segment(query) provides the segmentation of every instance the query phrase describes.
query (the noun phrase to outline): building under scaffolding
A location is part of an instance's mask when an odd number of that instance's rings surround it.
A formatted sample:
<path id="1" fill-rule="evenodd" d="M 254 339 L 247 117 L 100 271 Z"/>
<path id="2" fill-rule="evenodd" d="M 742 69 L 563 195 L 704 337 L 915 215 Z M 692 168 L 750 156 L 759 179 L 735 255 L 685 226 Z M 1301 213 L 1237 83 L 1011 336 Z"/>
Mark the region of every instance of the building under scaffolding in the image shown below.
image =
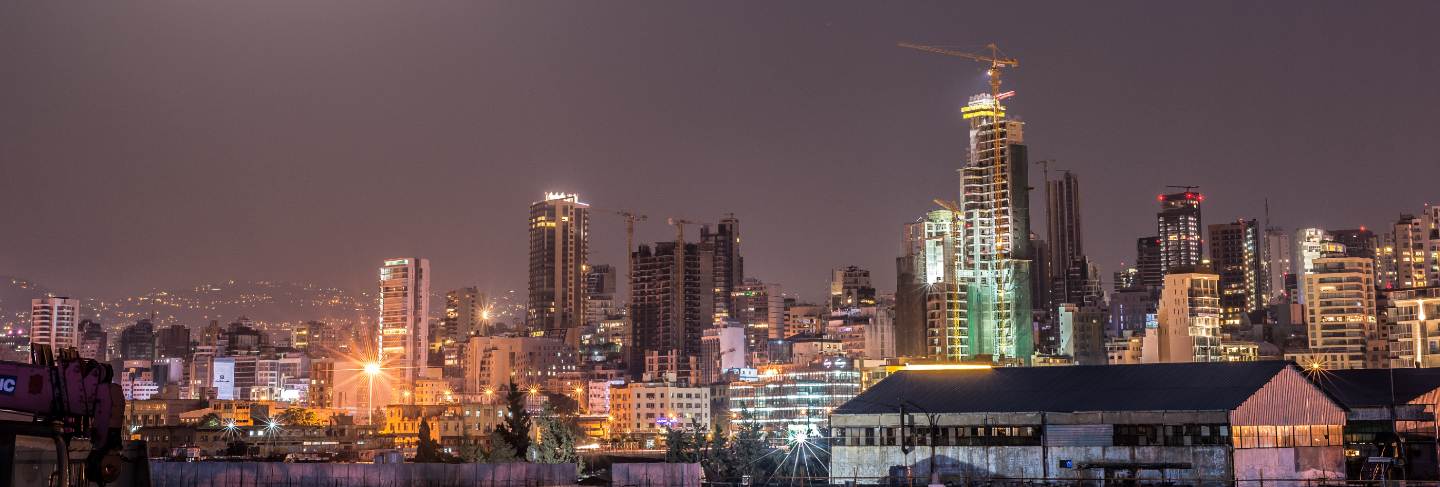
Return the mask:
<path id="1" fill-rule="evenodd" d="M 1028 164 L 1022 122 L 1005 119 L 1005 107 L 999 103 L 1006 96 L 977 95 L 962 110 L 963 117 L 970 122 L 970 143 L 967 162 L 962 170 L 960 244 L 957 275 L 958 284 L 965 290 L 966 319 L 957 321 L 946 341 L 964 345 L 948 349 L 959 351 L 959 356 L 944 357 L 951 360 L 965 360 L 988 356 L 998 363 L 1026 363 L 1030 358 L 1034 348 L 1031 318 L 1030 232 L 1028 190 Z"/>

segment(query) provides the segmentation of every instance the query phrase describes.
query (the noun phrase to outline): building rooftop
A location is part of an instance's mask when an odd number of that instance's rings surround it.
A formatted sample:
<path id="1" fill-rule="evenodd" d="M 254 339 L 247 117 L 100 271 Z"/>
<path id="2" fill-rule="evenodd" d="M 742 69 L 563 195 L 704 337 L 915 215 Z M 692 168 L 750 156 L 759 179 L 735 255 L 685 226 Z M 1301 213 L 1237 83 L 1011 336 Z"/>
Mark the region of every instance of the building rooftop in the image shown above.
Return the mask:
<path id="1" fill-rule="evenodd" d="M 835 410 L 833 414 L 879 414 L 896 412 L 903 402 L 908 408 L 936 413 L 1129 411 L 1226 411 L 1235 409 L 1278 374 L 1294 364 L 1283 361 L 1254 362 L 998 368 L 985 370 L 898 371 Z"/>
<path id="2" fill-rule="evenodd" d="M 1389 406 L 1409 403 L 1440 388 L 1440 369 L 1422 368 L 1400 368 L 1398 369 L 1356 369 L 1325 371 L 1311 376 L 1313 381 L 1348 409 Z"/>

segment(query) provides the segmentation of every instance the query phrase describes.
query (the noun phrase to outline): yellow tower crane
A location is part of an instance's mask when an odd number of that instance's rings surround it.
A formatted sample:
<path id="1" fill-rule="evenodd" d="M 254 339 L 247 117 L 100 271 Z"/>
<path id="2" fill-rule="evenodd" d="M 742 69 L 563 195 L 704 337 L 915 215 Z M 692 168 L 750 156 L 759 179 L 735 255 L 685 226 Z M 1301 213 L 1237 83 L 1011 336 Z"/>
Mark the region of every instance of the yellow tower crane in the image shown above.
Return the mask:
<path id="1" fill-rule="evenodd" d="M 901 47 L 925 52 L 968 59 L 979 62 L 989 63 L 990 66 L 987 71 L 992 98 L 997 105 L 1001 94 L 1001 69 L 1019 67 L 1018 59 L 1003 56 L 997 45 L 993 43 L 987 44 L 985 48 L 990 54 L 965 52 L 941 47 L 901 42 L 896 45 Z"/>

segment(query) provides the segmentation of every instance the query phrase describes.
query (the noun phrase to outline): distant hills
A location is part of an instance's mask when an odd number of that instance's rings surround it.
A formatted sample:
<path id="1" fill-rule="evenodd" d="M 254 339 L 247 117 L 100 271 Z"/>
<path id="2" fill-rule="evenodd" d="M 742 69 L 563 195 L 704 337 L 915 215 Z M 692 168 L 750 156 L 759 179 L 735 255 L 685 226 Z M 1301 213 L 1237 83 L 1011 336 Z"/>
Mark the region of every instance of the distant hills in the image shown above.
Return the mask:
<path id="1" fill-rule="evenodd" d="M 228 322 L 244 316 L 261 323 L 292 323 L 315 320 L 342 326 L 363 324 L 373 320 L 375 305 L 373 296 L 337 288 L 304 283 L 261 281 L 222 281 L 181 289 L 158 289 L 137 296 L 121 297 L 70 296 L 83 300 L 82 317 L 96 319 L 109 326 L 121 326 L 152 315 L 159 325 L 180 324 L 197 327 L 213 320 Z M 0 276 L 0 325 L 7 328 L 19 325 L 28 326 L 31 299 L 52 295 L 55 291 L 27 279 L 10 276 Z"/>

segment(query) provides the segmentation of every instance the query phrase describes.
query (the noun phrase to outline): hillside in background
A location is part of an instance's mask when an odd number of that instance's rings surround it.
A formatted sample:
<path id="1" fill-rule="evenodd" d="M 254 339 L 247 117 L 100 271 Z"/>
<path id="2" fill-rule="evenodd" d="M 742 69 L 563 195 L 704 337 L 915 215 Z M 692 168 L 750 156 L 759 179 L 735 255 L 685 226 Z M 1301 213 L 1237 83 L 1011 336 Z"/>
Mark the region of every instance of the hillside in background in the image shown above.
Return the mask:
<path id="1" fill-rule="evenodd" d="M 303 283 L 258 281 L 252 282 L 225 281 L 172 290 L 159 289 L 138 296 L 111 298 L 73 296 L 83 300 L 82 317 L 96 319 L 109 326 L 122 326 L 153 315 L 158 325 L 181 324 L 194 327 L 216 320 L 227 322 L 243 316 L 261 323 L 279 324 L 315 320 L 343 326 L 352 326 L 368 322 L 375 309 L 372 296 L 336 288 Z M 28 279 L 4 276 L 0 280 L 0 325 L 7 327 L 28 323 L 31 299 L 50 295 L 53 291 Z"/>

